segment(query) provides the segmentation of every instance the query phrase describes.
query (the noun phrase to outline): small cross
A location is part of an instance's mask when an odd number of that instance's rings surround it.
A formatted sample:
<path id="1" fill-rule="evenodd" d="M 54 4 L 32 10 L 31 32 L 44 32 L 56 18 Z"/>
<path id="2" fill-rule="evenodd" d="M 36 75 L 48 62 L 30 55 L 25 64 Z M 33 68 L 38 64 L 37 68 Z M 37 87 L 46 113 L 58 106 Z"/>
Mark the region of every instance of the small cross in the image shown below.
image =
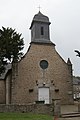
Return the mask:
<path id="1" fill-rule="evenodd" d="M 39 8 L 38 6 L 39 10 L 39 12 L 41 8 L 39 4 Z"/>

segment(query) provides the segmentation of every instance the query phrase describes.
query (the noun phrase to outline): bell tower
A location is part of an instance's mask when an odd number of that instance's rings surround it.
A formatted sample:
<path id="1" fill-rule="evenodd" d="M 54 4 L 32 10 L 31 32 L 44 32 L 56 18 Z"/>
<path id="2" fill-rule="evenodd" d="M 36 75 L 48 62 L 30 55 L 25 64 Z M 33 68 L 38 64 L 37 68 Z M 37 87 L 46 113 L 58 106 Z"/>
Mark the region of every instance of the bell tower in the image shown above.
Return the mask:
<path id="1" fill-rule="evenodd" d="M 37 14 L 34 16 L 30 27 L 31 31 L 31 42 L 44 43 L 51 43 L 50 39 L 49 26 L 51 23 L 49 22 L 49 18 L 48 17 L 44 15 L 39 11 L 38 14 Z"/>

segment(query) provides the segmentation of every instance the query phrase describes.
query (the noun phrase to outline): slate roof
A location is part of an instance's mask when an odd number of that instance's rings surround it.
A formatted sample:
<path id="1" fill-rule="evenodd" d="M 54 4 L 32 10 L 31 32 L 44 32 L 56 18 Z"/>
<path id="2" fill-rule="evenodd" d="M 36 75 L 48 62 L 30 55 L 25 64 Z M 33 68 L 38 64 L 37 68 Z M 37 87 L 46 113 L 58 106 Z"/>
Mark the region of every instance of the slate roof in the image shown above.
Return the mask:
<path id="1" fill-rule="evenodd" d="M 39 11 L 38 14 L 34 15 L 31 25 L 30 30 L 32 27 L 34 22 L 44 22 L 48 24 L 52 24 L 49 22 L 49 18 L 48 17 L 44 15 Z"/>
<path id="2" fill-rule="evenodd" d="M 44 15 L 39 11 L 38 14 L 35 15 L 33 19 L 34 21 L 38 21 L 49 22 L 49 18 L 48 17 Z"/>
<path id="3" fill-rule="evenodd" d="M 80 79 L 76 78 L 78 77 L 73 77 L 73 85 L 80 85 Z"/>

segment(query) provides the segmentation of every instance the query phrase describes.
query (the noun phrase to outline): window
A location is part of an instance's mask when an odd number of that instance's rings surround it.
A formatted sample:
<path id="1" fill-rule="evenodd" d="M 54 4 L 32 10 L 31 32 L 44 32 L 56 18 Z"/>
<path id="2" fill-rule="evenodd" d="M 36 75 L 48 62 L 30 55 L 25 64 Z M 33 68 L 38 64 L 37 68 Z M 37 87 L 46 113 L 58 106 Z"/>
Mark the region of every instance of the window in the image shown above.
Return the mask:
<path id="1" fill-rule="evenodd" d="M 44 35 L 44 29 L 45 28 L 41 27 L 41 35 Z"/>
<path id="2" fill-rule="evenodd" d="M 40 60 L 40 66 L 43 70 L 44 69 L 48 68 L 48 62 L 46 60 L 42 60 L 41 62 Z"/>

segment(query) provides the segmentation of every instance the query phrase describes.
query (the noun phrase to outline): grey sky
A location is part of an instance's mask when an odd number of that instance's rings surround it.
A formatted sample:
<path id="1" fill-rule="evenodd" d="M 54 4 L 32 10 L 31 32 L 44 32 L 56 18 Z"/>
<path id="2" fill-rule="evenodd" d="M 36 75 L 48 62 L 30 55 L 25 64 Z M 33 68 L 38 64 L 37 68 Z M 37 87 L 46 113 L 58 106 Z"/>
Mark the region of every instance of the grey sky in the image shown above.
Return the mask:
<path id="1" fill-rule="evenodd" d="M 0 0 L 0 29 L 2 26 L 6 27 L 10 27 L 15 28 L 17 32 L 22 33 L 22 35 L 24 38 L 25 42 L 25 46 L 24 51 L 27 51 L 31 38 L 30 32 L 29 28 L 34 15 L 38 13 L 39 9 L 38 8 L 39 4 L 41 7 L 41 12 L 49 17 L 51 23 L 50 28 L 50 40 L 56 44 L 56 49 L 65 61 L 67 61 L 68 56 L 71 60 L 73 65 L 73 74 L 76 75 L 80 76 L 80 58 L 76 57 L 76 53 L 74 53 L 75 48 L 76 49 L 80 50 L 80 0 Z"/>

